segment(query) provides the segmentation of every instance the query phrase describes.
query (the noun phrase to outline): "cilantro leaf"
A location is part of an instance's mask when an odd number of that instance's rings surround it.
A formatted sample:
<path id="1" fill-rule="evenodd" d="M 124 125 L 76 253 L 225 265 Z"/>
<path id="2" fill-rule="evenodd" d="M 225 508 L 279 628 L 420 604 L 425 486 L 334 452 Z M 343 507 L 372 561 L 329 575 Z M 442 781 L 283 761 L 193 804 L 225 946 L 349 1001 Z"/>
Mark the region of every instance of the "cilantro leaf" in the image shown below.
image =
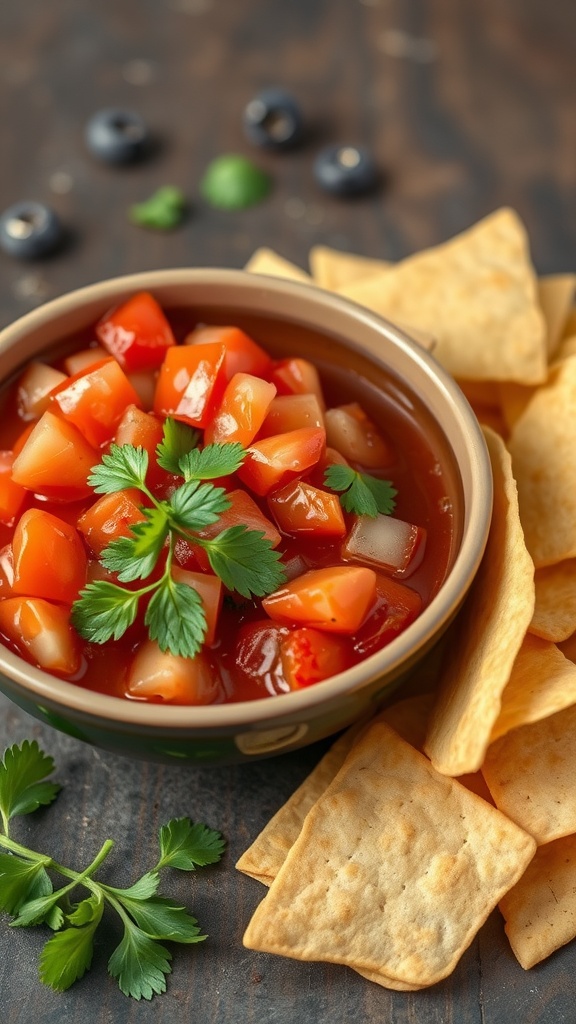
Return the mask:
<path id="1" fill-rule="evenodd" d="M 261 596 L 272 592 L 285 581 L 285 572 L 280 560 L 282 554 L 273 549 L 270 542 L 262 532 L 251 530 L 244 525 L 237 525 L 228 528 L 214 538 L 202 540 L 202 545 L 205 549 L 214 572 L 221 578 L 227 588 L 247 597 L 252 595 Z"/>
<path id="2" fill-rule="evenodd" d="M 148 453 L 141 447 L 135 447 L 129 444 L 119 446 L 112 442 L 109 453 L 103 455 L 101 463 L 93 468 L 88 478 L 88 483 L 98 494 L 107 494 L 114 493 L 125 488 L 137 488 L 141 490 L 145 488 L 145 479 L 148 466 Z"/>
<path id="3" fill-rule="evenodd" d="M 123 895 L 118 897 L 123 906 L 131 915 L 140 929 L 150 938 L 155 939 L 167 940 L 182 943 L 193 943 L 205 940 L 207 936 L 201 934 L 196 919 L 186 911 L 186 909 L 167 898 L 159 895 L 150 898 L 145 901 L 139 901 Z"/>
<path id="4" fill-rule="evenodd" d="M 150 638 L 157 641 L 162 651 L 170 651 L 173 655 L 193 658 L 201 648 L 206 634 L 206 618 L 203 605 L 199 594 L 193 587 L 175 581 L 167 575 L 154 593 L 147 607 L 145 619 Z"/>
<path id="5" fill-rule="evenodd" d="M 90 967 L 92 962 L 94 934 L 102 916 L 103 904 L 94 909 L 94 917 L 81 927 L 71 926 L 55 933 L 45 945 L 40 957 L 40 977 L 43 983 L 59 993 L 65 991 L 76 981 L 81 978 Z"/>
<path id="6" fill-rule="evenodd" d="M 107 892 L 118 894 L 122 896 L 126 895 L 136 900 L 146 900 L 155 895 L 158 889 L 160 879 L 157 869 L 147 872 L 131 886 L 127 888 L 117 888 L 110 886 L 103 886 Z"/>
<path id="7" fill-rule="evenodd" d="M 173 819 L 165 825 L 161 827 L 159 836 L 161 856 L 157 868 L 169 866 L 183 870 L 192 871 L 198 866 L 203 866 L 218 862 L 223 854 L 225 843 L 220 833 L 199 823 L 193 824 L 189 818 Z"/>
<path id="8" fill-rule="evenodd" d="M 227 497 L 224 489 L 209 483 L 201 483 L 196 480 L 190 480 L 175 491 L 170 500 L 171 518 L 178 526 L 193 530 L 200 530 L 216 522 L 223 511 L 230 507 L 230 501 Z"/>
<path id="9" fill-rule="evenodd" d="M 194 479 L 201 480 L 216 479 L 223 476 L 231 475 L 239 469 L 245 459 L 246 451 L 240 443 L 234 442 L 230 443 L 216 443 L 207 445 L 202 449 L 197 449 L 190 451 L 180 459 L 180 469 L 186 481 Z"/>
<path id="10" fill-rule="evenodd" d="M 41 862 L 29 863 L 11 855 L 1 853 L 0 858 L 0 910 L 10 914 L 15 914 L 26 901 L 31 898 L 32 893 L 36 894 L 36 886 L 40 873 L 45 871 Z"/>
<path id="11" fill-rule="evenodd" d="M 12 927 L 27 927 L 44 922 L 49 916 L 54 921 L 52 914 L 62 897 L 65 890 L 59 890 L 33 899 L 28 900 L 19 907 L 17 916 L 12 923 Z M 61 910 L 57 912 L 57 927 L 60 927 L 63 921 L 63 914 Z"/>
<path id="12" fill-rule="evenodd" d="M 95 643 L 103 643 L 112 638 L 117 641 L 135 621 L 138 608 L 139 594 L 122 588 L 107 581 L 96 581 L 87 585 L 80 593 L 79 599 L 72 605 L 71 621 L 74 627 L 83 638 Z"/>
<path id="13" fill-rule="evenodd" d="M 357 471 L 348 466 L 333 464 L 325 470 L 324 483 L 334 491 L 341 492 L 340 501 L 343 507 L 347 512 L 374 518 L 379 514 L 391 515 L 394 510 L 397 491 L 390 481 L 383 480 Z"/>
<path id="14" fill-rule="evenodd" d="M 181 190 L 173 186 L 162 186 L 145 201 L 131 205 L 128 212 L 130 221 L 139 226 L 156 230 L 170 230 L 180 224 L 186 212 L 186 198 Z"/>
<path id="15" fill-rule="evenodd" d="M 162 468 L 175 475 L 181 475 L 180 460 L 197 446 L 200 436 L 200 432 L 186 424 L 168 417 L 163 423 L 163 439 L 157 447 L 156 452 L 158 465 Z"/>
<path id="16" fill-rule="evenodd" d="M 104 903 L 100 893 L 93 893 L 91 896 L 78 903 L 70 913 L 66 915 L 69 925 L 80 926 L 94 922 L 98 923 L 102 915 Z"/>
<path id="17" fill-rule="evenodd" d="M 163 505 L 157 508 L 144 508 L 145 521 L 133 524 L 131 528 L 132 537 L 119 537 L 111 541 L 99 556 L 104 567 L 118 574 L 118 581 L 127 582 L 148 577 L 155 567 L 169 532 L 169 520 Z"/>
<path id="18" fill-rule="evenodd" d="M 166 991 L 166 977 L 171 971 L 170 963 L 171 955 L 167 949 L 130 922 L 126 920 L 124 935 L 121 942 L 113 952 L 108 964 L 109 973 L 118 980 L 119 986 L 123 993 L 138 1000 L 142 998 L 149 1000 L 156 994 L 160 994 Z"/>
<path id="19" fill-rule="evenodd" d="M 54 770 L 54 763 L 51 757 L 46 756 L 40 749 L 36 741 L 24 741 L 20 746 L 14 745 L 6 750 L 0 766 L 0 809 L 6 834 L 9 819 L 17 815 L 22 815 L 35 811 L 40 805 L 49 805 L 55 798 L 61 787 L 57 784 L 42 781 Z"/>

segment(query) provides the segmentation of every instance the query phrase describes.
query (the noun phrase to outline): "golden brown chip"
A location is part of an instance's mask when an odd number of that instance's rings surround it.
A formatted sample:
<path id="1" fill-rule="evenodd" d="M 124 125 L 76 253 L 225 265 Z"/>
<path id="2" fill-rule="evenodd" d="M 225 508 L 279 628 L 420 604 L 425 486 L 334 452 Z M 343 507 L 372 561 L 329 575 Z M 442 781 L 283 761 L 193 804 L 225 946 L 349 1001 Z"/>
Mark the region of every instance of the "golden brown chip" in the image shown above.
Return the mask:
<path id="1" fill-rule="evenodd" d="M 539 846 L 576 831 L 576 802 L 574 795 L 576 772 L 576 704 L 553 715 L 509 732 L 490 746 L 482 770 L 496 806 L 506 815 L 535 837 Z"/>
<path id="2" fill-rule="evenodd" d="M 311 283 L 312 279 L 306 272 L 271 249 L 266 247 L 261 247 L 255 251 L 245 266 L 245 270 L 254 273 L 295 280 L 305 283 Z"/>
<path id="3" fill-rule="evenodd" d="M 299 836 L 244 934 L 246 947 L 306 960 L 342 963 L 365 972 L 376 972 L 410 985 L 432 985 L 449 974 L 495 905 L 522 874 L 535 851 L 534 841 L 504 816 L 453 779 L 438 775 L 429 762 L 383 723 L 374 724 L 355 745 L 333 782 L 309 813 Z"/>
<path id="4" fill-rule="evenodd" d="M 502 417 L 508 430 L 511 431 L 515 424 L 522 414 L 533 396 L 536 392 L 538 388 L 531 386 L 518 384 L 511 382 L 502 382 L 499 386 L 499 404 Z"/>
<path id="5" fill-rule="evenodd" d="M 555 644 L 528 633 L 515 660 L 510 678 L 502 695 L 502 708 L 491 732 L 491 742 L 515 728 L 540 720 L 576 703 L 576 665 L 565 657 Z"/>
<path id="6" fill-rule="evenodd" d="M 576 937 L 576 835 L 570 835 L 540 847 L 520 880 L 501 900 L 500 908 L 506 922 L 505 930 L 513 950 L 522 967 L 529 969 L 559 948 Z"/>
<path id="7" fill-rule="evenodd" d="M 523 413 L 515 424 L 508 442 L 518 487 L 520 514 L 528 548 L 537 568 L 558 563 L 576 556 L 576 415 L 576 356 L 563 361 L 552 370 L 548 383 L 534 394 Z"/>
<path id="8" fill-rule="evenodd" d="M 564 332 L 571 310 L 576 280 L 576 275 L 570 274 L 558 274 L 540 278 L 538 282 L 538 293 L 539 301 L 544 317 L 546 325 L 548 359 L 554 356 Z"/>
<path id="9" fill-rule="evenodd" d="M 526 548 L 518 513 L 516 486 L 512 476 L 510 458 L 502 440 L 490 430 L 485 431 L 494 477 L 494 504 L 491 528 L 482 564 L 455 625 L 454 642 L 448 646 L 442 671 L 440 689 L 432 714 L 424 748 L 437 770 L 452 776 L 476 771 L 481 767 L 493 727 L 500 712 L 502 694 L 510 676 L 513 664 L 533 615 L 534 603 L 534 568 Z"/>
<path id="10" fill-rule="evenodd" d="M 535 576 L 536 600 L 534 614 L 529 631 L 542 638 L 558 643 L 568 639 L 576 630 L 576 558 L 537 570 Z"/>
<path id="11" fill-rule="evenodd" d="M 310 248 L 309 259 L 311 273 L 315 283 L 328 290 L 337 290 L 355 281 L 363 279 L 388 268 L 390 264 L 386 261 L 374 258 L 370 258 L 342 251 L 323 245 L 317 245 Z"/>
<path id="12" fill-rule="evenodd" d="M 576 354 L 576 332 L 564 338 L 556 351 L 555 362 L 557 362 L 563 359 Z"/>
<path id="13" fill-rule="evenodd" d="M 409 257 L 393 267 L 341 288 L 340 293 L 392 320 L 410 324 L 432 333 L 437 341 L 435 356 L 455 377 L 470 380 L 509 380 L 525 384 L 536 384 L 545 380 L 547 371 L 546 331 L 544 318 L 538 302 L 537 281 L 530 259 L 526 232 L 518 217 L 510 209 L 501 209 L 458 236 L 439 246 Z"/>

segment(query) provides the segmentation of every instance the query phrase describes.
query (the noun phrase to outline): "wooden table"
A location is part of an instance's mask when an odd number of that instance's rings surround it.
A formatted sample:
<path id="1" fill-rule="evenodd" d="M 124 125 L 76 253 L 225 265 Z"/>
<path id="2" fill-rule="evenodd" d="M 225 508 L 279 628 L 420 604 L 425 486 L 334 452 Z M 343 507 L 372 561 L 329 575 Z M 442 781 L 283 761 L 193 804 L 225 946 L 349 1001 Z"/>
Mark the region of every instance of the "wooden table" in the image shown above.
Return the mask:
<path id="1" fill-rule="evenodd" d="M 0 14 L 0 207 L 27 197 L 53 204 L 67 227 L 67 245 L 52 259 L 23 265 L 0 253 L 0 326 L 62 292 L 105 277 L 152 268 L 191 265 L 242 266 L 257 246 L 268 245 L 304 267 L 311 244 L 320 243 L 392 260 L 449 237 L 500 205 L 515 206 L 528 227 L 538 272 L 573 270 L 576 251 L 574 5 L 570 0 L 435 0 L 431 4 L 394 0 L 113 0 L 4 0 Z M 98 942 L 93 970 L 67 993 L 58 996 L 37 982 L 36 962 L 44 937 L 42 930 L 12 930 L 0 923 L 0 1005 L 3 1024 L 35 1020 L 127 1024 L 132 1021 L 271 1022 L 275 1024 L 367 1022 L 487 1024 L 521 1020 L 527 1024 L 575 1020 L 573 949 L 566 949 L 527 974 L 518 966 L 507 944 L 498 914 L 488 921 L 450 979 L 423 994 L 392 994 L 342 967 L 304 964 L 245 951 L 240 937 L 264 889 L 233 871 L 235 859 L 318 759 L 323 747 L 246 766 L 198 770 L 131 763 L 44 728 L 0 696 L 0 745 L 35 737 L 55 759 L 64 789 L 54 806 L 19 823 L 17 835 L 69 864 L 85 866 L 108 835 L 117 841 L 109 871 L 125 884 L 154 860 L 156 828 L 173 816 L 189 815 L 223 831 L 230 845 L 221 867 L 171 879 L 169 889 L 192 908 L 211 938 L 200 947 L 177 947 L 167 994 L 146 1005 L 127 1000 L 106 975 L 107 935 Z M 106 106 L 135 108 L 148 120 L 160 143 L 155 158 L 134 168 L 113 170 L 88 156 L 82 134 L 88 116 Z M 307 143 L 286 156 L 251 150 L 240 127 L 243 107 L 259 87 L 276 83 L 294 91 L 307 117 Z M 200 197 L 198 183 L 209 159 L 226 152 L 245 152 L 273 174 L 274 188 L 269 200 L 247 211 L 227 213 L 210 209 Z M 348 203 L 327 196 L 313 183 L 312 161 L 319 148 L 331 141 L 366 144 L 376 155 L 386 180 L 377 194 Z M 182 227 L 168 234 L 148 233 L 127 223 L 127 207 L 169 182 L 190 196 L 190 216 Z"/>

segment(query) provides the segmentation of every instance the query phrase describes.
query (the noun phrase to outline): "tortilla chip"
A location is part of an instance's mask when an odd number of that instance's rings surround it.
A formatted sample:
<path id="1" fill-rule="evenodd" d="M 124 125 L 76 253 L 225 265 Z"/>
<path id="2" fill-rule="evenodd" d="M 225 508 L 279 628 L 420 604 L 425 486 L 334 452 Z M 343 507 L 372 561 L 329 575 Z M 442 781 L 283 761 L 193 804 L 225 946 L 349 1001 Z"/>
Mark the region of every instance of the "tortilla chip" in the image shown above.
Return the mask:
<path id="1" fill-rule="evenodd" d="M 268 247 L 261 247 L 256 250 L 243 268 L 249 272 L 299 281 L 305 283 L 312 283 L 312 278 L 302 269 L 284 258 Z"/>
<path id="2" fill-rule="evenodd" d="M 536 384 L 545 381 L 547 370 L 546 332 L 543 314 L 538 303 L 536 276 L 530 261 L 526 232 L 517 215 L 505 207 L 481 221 L 464 233 L 437 247 L 411 256 L 391 268 L 339 289 L 340 293 L 374 310 L 388 319 L 412 324 L 433 334 L 437 340 L 435 355 L 448 371 L 461 380 L 509 380 L 525 384 Z"/>
<path id="3" fill-rule="evenodd" d="M 513 821 L 535 837 L 539 846 L 576 832 L 576 801 L 574 797 L 574 780 L 576 776 L 576 704 L 553 715 L 509 732 L 490 746 L 482 770 L 496 806 Z"/>
<path id="4" fill-rule="evenodd" d="M 538 299 L 546 322 L 547 346 L 548 358 L 553 357 L 563 336 L 566 324 L 571 311 L 576 281 L 576 275 L 570 274 L 558 274 L 540 278 L 538 282 Z"/>
<path id="5" fill-rule="evenodd" d="M 535 573 L 536 600 L 534 614 L 530 627 L 530 632 L 544 639 L 557 643 L 564 641 L 576 631 L 576 558 L 555 565 L 539 569 Z"/>
<path id="6" fill-rule="evenodd" d="M 549 716 L 576 703 L 576 665 L 565 657 L 555 644 L 528 633 L 515 660 L 510 678 L 502 695 L 502 707 L 491 733 L 491 743 L 513 729 Z"/>
<path id="7" fill-rule="evenodd" d="M 448 775 L 459 775 L 476 771 L 481 767 L 494 725 L 500 712 L 502 695 L 510 676 L 514 662 L 532 618 L 534 607 L 534 567 L 526 549 L 518 512 L 516 485 L 512 476 L 510 458 L 502 440 L 490 430 L 485 432 L 492 465 L 494 482 L 494 502 L 492 523 L 483 561 L 455 625 L 457 641 L 448 646 L 441 676 L 440 690 L 432 714 L 424 748 L 437 770 Z"/>
<path id="8" fill-rule="evenodd" d="M 550 843 L 538 849 L 534 858 L 519 881 L 501 900 L 500 909 L 506 921 L 505 930 L 514 953 L 522 967 L 529 969 L 550 955 L 559 948 L 576 937 L 576 835 L 570 835 Z"/>
<path id="9" fill-rule="evenodd" d="M 537 568 L 558 563 L 576 556 L 576 415 L 576 356 L 565 360 L 551 371 L 548 383 L 537 391 L 514 426 L 508 443 L 518 487 L 520 514 L 528 548 Z"/>
<path id="10" fill-rule="evenodd" d="M 576 333 L 564 338 L 560 343 L 555 356 L 555 363 L 561 360 L 576 354 Z"/>
<path id="11" fill-rule="evenodd" d="M 535 843 L 526 833 L 454 780 L 438 775 L 426 759 L 383 723 L 373 725 L 354 747 L 334 781 L 308 814 L 301 833 L 268 893 L 255 912 L 243 938 L 246 947 L 306 960 L 342 963 L 364 972 L 375 972 L 411 985 L 432 985 L 450 973 L 497 902 L 516 883 L 535 852 Z"/>
<path id="12" fill-rule="evenodd" d="M 350 284 L 355 281 L 363 279 L 388 268 L 391 264 L 386 261 L 374 258 L 370 258 L 345 252 L 322 245 L 317 245 L 312 247 L 309 253 L 309 260 L 312 277 L 317 285 L 328 290 L 337 290 Z"/>
<path id="13" fill-rule="evenodd" d="M 510 432 L 519 418 L 523 413 L 531 399 L 538 389 L 532 386 L 517 384 L 510 382 L 504 382 L 499 385 L 499 403 L 501 414 L 508 431 Z"/>

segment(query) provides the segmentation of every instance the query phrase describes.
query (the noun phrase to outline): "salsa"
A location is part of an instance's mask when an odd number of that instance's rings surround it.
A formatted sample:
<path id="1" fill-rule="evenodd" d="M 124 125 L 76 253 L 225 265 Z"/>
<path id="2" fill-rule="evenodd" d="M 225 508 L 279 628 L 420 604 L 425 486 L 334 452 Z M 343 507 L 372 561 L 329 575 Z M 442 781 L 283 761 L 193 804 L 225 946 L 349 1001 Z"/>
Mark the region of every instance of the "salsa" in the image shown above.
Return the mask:
<path id="1" fill-rule="evenodd" d="M 137 701 L 201 704 L 257 699 L 313 685 L 352 666 L 383 647 L 414 621 L 438 590 L 447 574 L 454 546 L 454 485 L 425 415 L 392 377 L 376 383 L 353 373 L 333 359 L 328 339 L 312 363 L 298 328 L 274 325 L 267 346 L 267 324 L 218 325 L 218 311 L 193 318 L 190 311 L 162 310 L 152 295 L 140 292 L 104 316 L 90 332 L 68 340 L 49 362 L 33 361 L 2 394 L 0 437 L 0 637 L 6 645 L 39 668 L 93 690 Z"/>

